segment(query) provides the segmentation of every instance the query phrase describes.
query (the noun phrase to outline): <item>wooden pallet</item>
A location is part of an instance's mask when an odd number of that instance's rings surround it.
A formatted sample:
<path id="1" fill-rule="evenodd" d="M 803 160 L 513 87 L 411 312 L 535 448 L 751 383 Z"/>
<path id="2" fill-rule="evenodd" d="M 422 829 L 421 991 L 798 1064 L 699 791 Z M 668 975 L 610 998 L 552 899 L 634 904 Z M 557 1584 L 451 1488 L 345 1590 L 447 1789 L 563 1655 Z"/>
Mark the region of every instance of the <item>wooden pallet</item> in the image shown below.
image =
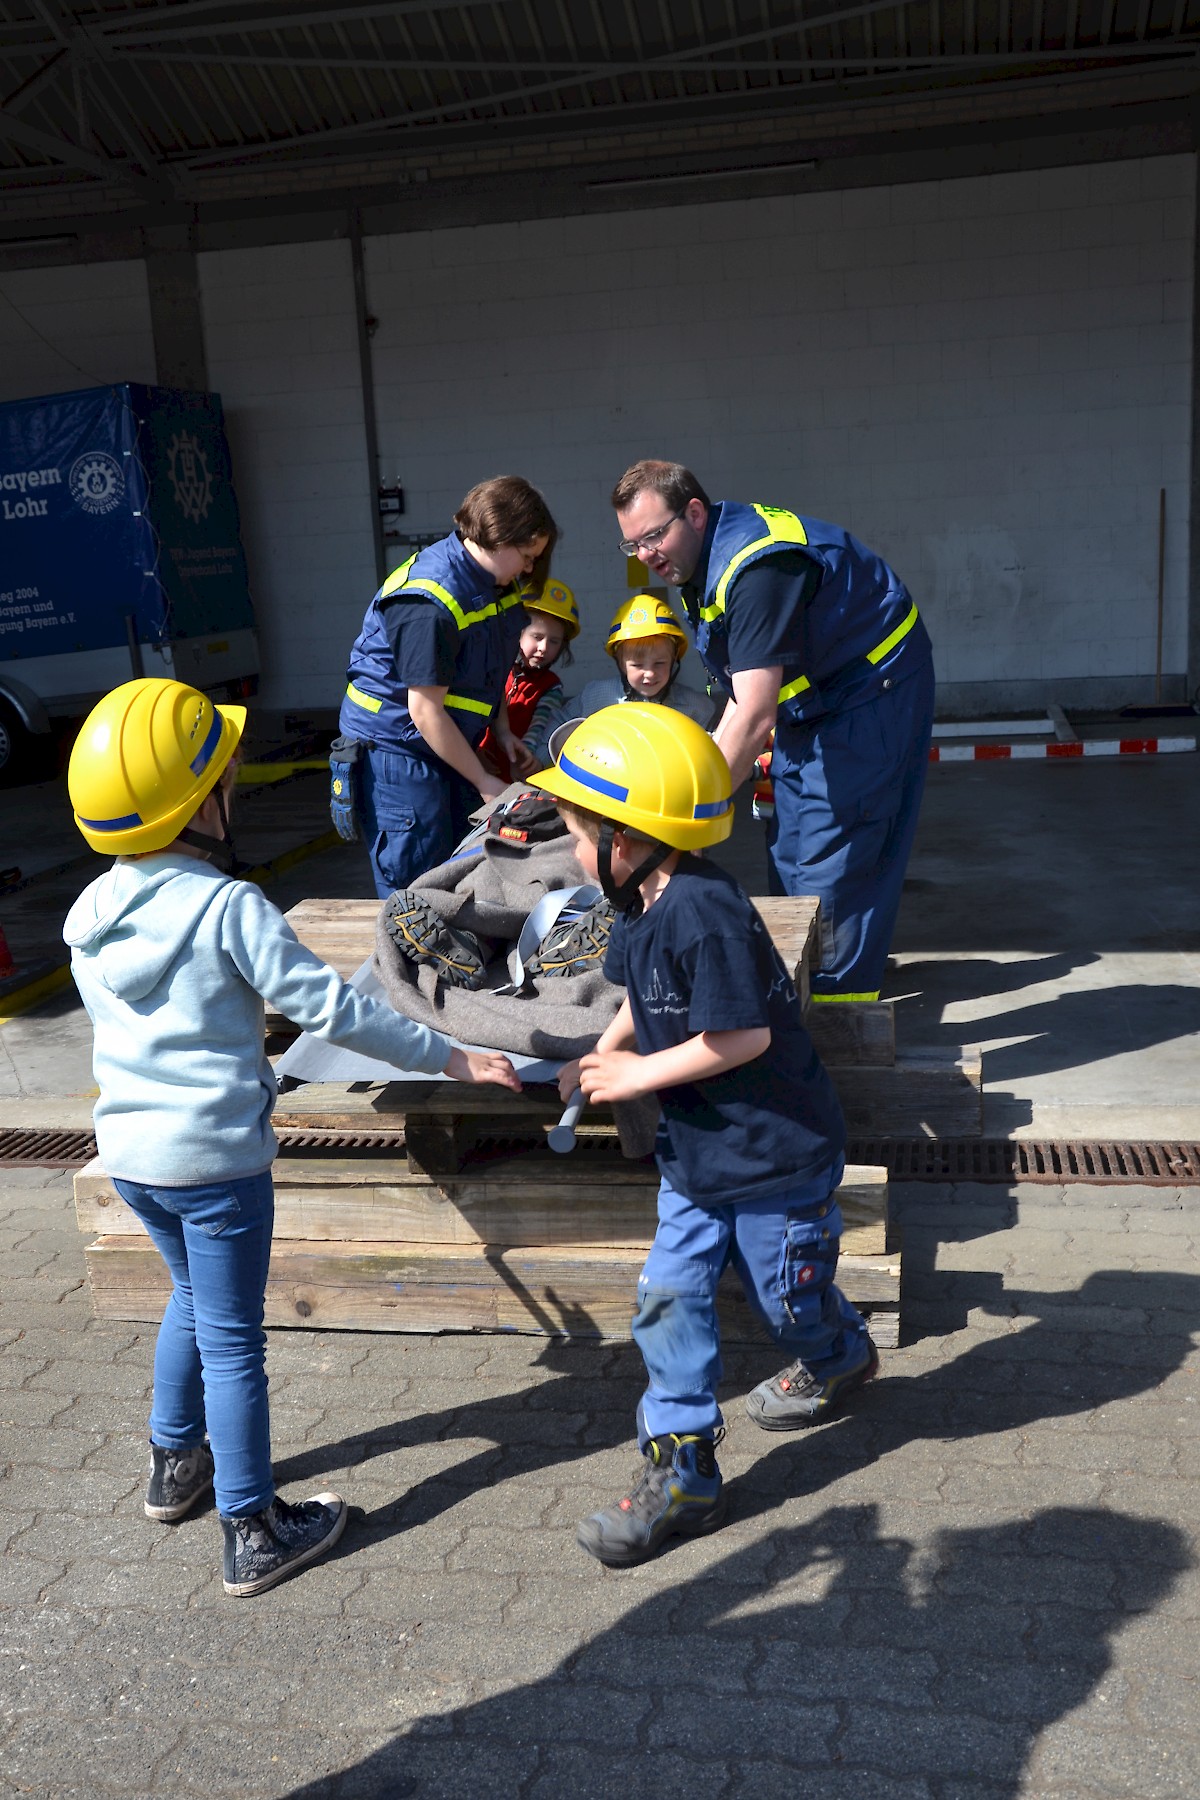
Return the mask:
<path id="1" fill-rule="evenodd" d="M 894 1012 L 890 1002 L 823 1002 L 810 1000 L 810 972 L 817 955 L 819 938 L 819 902 L 813 898 L 757 897 L 753 900 L 794 980 L 805 1009 L 805 1023 L 838 1091 L 849 1132 L 855 1136 L 982 1136 L 983 1125 L 981 1052 L 975 1047 L 896 1050 Z M 348 979 L 373 952 L 378 900 L 306 900 L 291 909 L 287 916 L 300 941 Z M 376 1090 L 368 1101 L 348 1108 L 361 1125 L 360 1111 L 379 1113 L 405 1109 Z M 269 1013 L 266 1026 L 279 1048 L 296 1029 L 278 1013 Z M 405 1102 L 416 1117 L 416 1096 Z M 276 1121 L 291 1117 L 279 1109 Z"/>
<path id="2" fill-rule="evenodd" d="M 567 1159 L 543 1147 L 491 1158 L 486 1147 L 470 1152 L 459 1175 L 437 1179 L 409 1167 L 402 1152 L 323 1156 L 283 1154 L 275 1165 L 276 1223 L 267 1298 L 268 1325 L 410 1331 L 511 1330 L 596 1337 L 627 1336 L 638 1274 L 655 1230 L 658 1176 L 653 1164 L 623 1159 L 611 1135 L 596 1131 Z M 75 1177 L 79 1228 L 102 1234 L 85 1250 L 95 1312 L 100 1317 L 155 1321 L 169 1289 L 164 1266 L 96 1160 Z M 901 1261 L 888 1244 L 886 1173 L 879 1167 L 850 1168 L 839 1194 L 845 1225 L 839 1282 L 853 1302 L 869 1312 L 878 1343 L 894 1346 L 899 1328 Z M 759 1341 L 764 1335 L 732 1278 L 722 1296 L 722 1316 L 728 1341 Z"/>

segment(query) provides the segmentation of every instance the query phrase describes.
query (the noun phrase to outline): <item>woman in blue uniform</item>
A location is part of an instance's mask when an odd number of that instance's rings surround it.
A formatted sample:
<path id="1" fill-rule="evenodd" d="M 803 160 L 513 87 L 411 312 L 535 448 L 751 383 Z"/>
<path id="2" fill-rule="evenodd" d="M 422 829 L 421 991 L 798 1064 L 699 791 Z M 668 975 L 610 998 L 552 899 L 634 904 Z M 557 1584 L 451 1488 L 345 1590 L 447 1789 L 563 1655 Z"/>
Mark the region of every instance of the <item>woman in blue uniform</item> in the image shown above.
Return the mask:
<path id="1" fill-rule="evenodd" d="M 490 723 L 496 742 L 518 769 L 529 760 L 508 727 L 503 690 L 527 616 L 522 605 L 523 583 L 544 581 L 558 530 L 542 496 L 523 477 L 503 476 L 480 483 L 468 493 L 455 516 L 455 532 L 416 555 L 390 575 L 372 601 L 352 650 L 340 716 L 340 732 L 363 747 L 359 760 L 358 802 L 377 892 L 383 899 L 446 859 L 466 830 L 469 814 L 506 785 L 482 766 L 476 750 Z"/>

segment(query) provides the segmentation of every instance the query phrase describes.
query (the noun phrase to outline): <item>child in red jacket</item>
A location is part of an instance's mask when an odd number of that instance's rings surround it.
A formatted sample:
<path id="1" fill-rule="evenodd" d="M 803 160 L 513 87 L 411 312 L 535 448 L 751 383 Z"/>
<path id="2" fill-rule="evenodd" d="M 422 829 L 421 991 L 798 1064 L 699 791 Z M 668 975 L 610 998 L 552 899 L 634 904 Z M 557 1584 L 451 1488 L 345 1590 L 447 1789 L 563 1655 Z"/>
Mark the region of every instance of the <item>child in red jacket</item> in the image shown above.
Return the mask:
<path id="1" fill-rule="evenodd" d="M 560 581 L 549 578 L 536 596 L 531 593 L 524 601 L 529 618 L 520 638 L 517 660 L 507 679 L 505 694 L 509 727 L 517 741 L 544 725 L 558 708 L 562 685 L 553 667 L 560 659 L 571 660 L 570 643 L 580 630 L 579 614 L 572 590 Z M 515 779 L 513 769 L 489 730 L 480 744 L 480 758 L 506 780 Z"/>

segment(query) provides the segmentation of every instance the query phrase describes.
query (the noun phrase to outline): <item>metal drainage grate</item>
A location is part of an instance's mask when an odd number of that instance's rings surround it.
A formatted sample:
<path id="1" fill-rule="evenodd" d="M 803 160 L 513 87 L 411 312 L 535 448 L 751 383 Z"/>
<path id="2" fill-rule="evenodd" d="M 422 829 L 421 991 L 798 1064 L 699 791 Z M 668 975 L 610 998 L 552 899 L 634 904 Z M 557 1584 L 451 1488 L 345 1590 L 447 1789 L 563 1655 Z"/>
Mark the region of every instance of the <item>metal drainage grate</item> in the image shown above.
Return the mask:
<path id="1" fill-rule="evenodd" d="M 847 1146 L 847 1162 L 884 1166 L 893 1180 L 936 1182 L 962 1181 L 1108 1185 L 1200 1186 L 1200 1144 L 966 1139 L 856 1139 Z M 96 1155 L 95 1137 L 87 1131 L 0 1128 L 0 1166 L 79 1167 Z M 278 1136 L 282 1149 L 294 1151 L 362 1152 L 403 1150 L 401 1129 L 365 1131 L 309 1131 L 280 1129 Z M 530 1146 L 533 1133 L 523 1136 L 481 1135 L 473 1161 L 515 1156 Z M 586 1157 L 593 1145 L 580 1144 Z M 595 1140 L 600 1150 L 607 1148 L 604 1140 Z M 563 1158 L 564 1175 L 572 1159 Z"/>
<path id="2" fill-rule="evenodd" d="M 885 1165 L 894 1180 L 945 1182 L 949 1181 L 1164 1185 L 1171 1186 L 1200 1184 L 1200 1145 L 1172 1143 L 962 1139 L 856 1140 L 846 1147 L 848 1162 Z"/>

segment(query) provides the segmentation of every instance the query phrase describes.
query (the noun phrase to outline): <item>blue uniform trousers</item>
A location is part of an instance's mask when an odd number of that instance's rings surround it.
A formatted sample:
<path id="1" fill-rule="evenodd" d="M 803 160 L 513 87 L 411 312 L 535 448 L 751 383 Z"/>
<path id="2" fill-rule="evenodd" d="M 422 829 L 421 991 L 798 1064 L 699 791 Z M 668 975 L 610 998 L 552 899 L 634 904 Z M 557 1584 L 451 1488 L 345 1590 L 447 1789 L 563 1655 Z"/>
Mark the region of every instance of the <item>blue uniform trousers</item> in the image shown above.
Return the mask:
<path id="1" fill-rule="evenodd" d="M 715 1392 L 722 1375 L 716 1293 L 724 1268 L 732 1263 L 750 1300 L 777 1341 L 821 1380 L 862 1360 L 866 1323 L 834 1284 L 843 1220 L 834 1194 L 844 1168 L 840 1159 L 833 1169 L 814 1181 L 802 1182 L 770 1196 L 713 1209 L 696 1206 L 663 1179 L 658 1196 L 658 1228 L 639 1282 L 632 1332 L 646 1365 L 649 1382 L 638 1408 L 638 1437 L 643 1451 L 650 1438 L 667 1433 L 712 1436 L 722 1419 Z"/>
<path id="2" fill-rule="evenodd" d="M 776 811 L 768 829 L 768 887 L 773 894 L 816 895 L 822 905 L 822 957 L 812 983 L 813 996 L 878 997 L 898 910 L 925 782 L 932 728 L 934 684 L 932 665 L 926 665 L 867 703 L 799 725 L 782 720 L 777 728 L 771 766 Z"/>
<path id="3" fill-rule="evenodd" d="M 419 756 L 400 749 L 369 747 L 361 761 L 360 810 L 378 897 L 385 899 L 446 860 L 469 829 L 469 816 L 482 802 L 475 788 L 439 759 Z"/>

